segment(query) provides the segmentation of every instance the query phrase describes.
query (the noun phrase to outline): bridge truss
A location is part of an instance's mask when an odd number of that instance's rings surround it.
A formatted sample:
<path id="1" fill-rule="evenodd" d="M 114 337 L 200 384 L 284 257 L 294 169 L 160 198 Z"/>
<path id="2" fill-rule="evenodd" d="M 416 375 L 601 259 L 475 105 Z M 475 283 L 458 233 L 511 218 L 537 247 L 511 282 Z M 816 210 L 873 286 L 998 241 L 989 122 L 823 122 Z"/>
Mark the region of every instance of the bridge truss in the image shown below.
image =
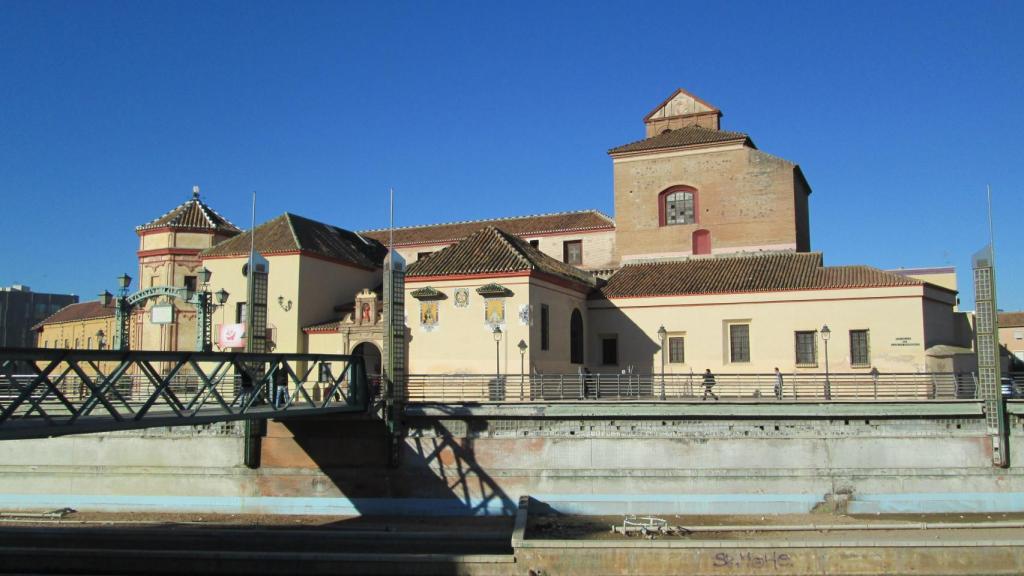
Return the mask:
<path id="1" fill-rule="evenodd" d="M 372 396 L 362 357 L 349 355 L 73 350 L 0 348 L 0 440 L 167 426 L 193 425 L 254 418 L 286 418 L 305 415 L 366 412 Z"/>

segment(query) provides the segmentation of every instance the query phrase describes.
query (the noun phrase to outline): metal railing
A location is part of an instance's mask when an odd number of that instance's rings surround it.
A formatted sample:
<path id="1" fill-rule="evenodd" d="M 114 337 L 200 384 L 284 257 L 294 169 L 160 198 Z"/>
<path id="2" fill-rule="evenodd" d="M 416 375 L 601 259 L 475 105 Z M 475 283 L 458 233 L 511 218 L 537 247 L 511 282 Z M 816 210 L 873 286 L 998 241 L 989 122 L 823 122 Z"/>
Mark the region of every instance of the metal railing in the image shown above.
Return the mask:
<path id="1" fill-rule="evenodd" d="M 533 374 L 529 375 L 459 374 L 412 374 L 398 387 L 402 398 L 409 403 L 507 402 L 604 400 L 700 400 L 706 396 L 703 374 L 657 374 L 588 373 L 584 374 Z M 734 401 L 773 401 L 918 400 L 975 399 L 977 384 L 972 373 L 887 373 L 875 375 L 860 373 L 831 373 L 826 381 L 824 373 L 784 374 L 781 394 L 777 396 L 775 391 L 776 377 L 770 374 L 716 374 L 707 398 Z"/>
<path id="2" fill-rule="evenodd" d="M 342 355 L 68 350 L 0 348 L 0 438 L 25 437 L 157 426 L 188 425 L 253 417 L 274 418 L 302 414 L 365 410 L 371 393 L 361 357 Z"/>

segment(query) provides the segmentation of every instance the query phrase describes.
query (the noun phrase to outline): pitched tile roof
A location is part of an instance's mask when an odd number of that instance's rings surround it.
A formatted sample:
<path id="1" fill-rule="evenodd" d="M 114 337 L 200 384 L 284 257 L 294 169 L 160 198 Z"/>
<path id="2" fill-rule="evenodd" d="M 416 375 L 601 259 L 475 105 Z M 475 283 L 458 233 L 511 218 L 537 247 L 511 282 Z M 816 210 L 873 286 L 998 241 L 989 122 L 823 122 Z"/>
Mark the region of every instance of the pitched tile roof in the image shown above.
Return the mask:
<path id="1" fill-rule="evenodd" d="M 1020 311 L 1016 312 L 1002 312 L 998 314 L 998 326 L 1002 328 L 1019 327 L 1024 327 L 1024 311 Z"/>
<path id="2" fill-rule="evenodd" d="M 522 239 L 492 226 L 487 226 L 465 239 L 432 254 L 430 258 L 416 261 L 408 267 L 406 277 L 411 278 L 418 277 L 534 271 L 546 273 L 588 286 L 594 286 L 595 280 L 592 275 L 573 266 L 559 261 L 541 252 Z"/>
<path id="3" fill-rule="evenodd" d="M 748 136 L 744 133 L 710 129 L 695 125 L 667 131 L 655 136 L 610 149 L 607 153 L 614 154 L 698 145 L 731 142 L 743 142 L 752 144 Z"/>
<path id="4" fill-rule="evenodd" d="M 136 228 L 137 231 L 164 227 L 198 229 L 205 229 L 225 233 L 237 233 L 241 230 L 200 200 L 198 192 L 194 192 L 192 198 L 160 217 Z"/>
<path id="5" fill-rule="evenodd" d="M 255 249 L 265 256 L 275 254 L 301 252 L 317 255 L 367 268 L 377 268 L 381 266 L 387 249 L 375 240 L 362 237 L 356 233 L 289 213 L 285 213 L 255 228 Z M 247 255 L 250 248 L 250 232 L 248 231 L 202 251 L 201 257 L 218 257 Z"/>
<path id="6" fill-rule="evenodd" d="M 115 300 L 111 299 L 110 303 L 105 307 L 101 301 L 97 300 L 79 303 L 71 304 L 62 308 L 37 324 L 32 328 L 39 329 L 45 325 L 47 325 L 98 318 L 111 317 L 115 315 Z"/>
<path id="7" fill-rule="evenodd" d="M 447 223 L 432 225 L 396 228 L 394 234 L 396 247 L 407 244 L 455 242 L 465 238 L 487 226 L 496 226 L 509 233 L 520 236 L 558 232 L 569 233 L 614 228 L 614 220 L 595 210 L 585 211 L 557 213 L 474 221 Z M 388 229 L 360 232 L 364 236 L 375 239 L 387 245 L 389 238 Z"/>
<path id="8" fill-rule="evenodd" d="M 924 282 L 865 266 L 848 266 L 824 267 L 821 253 L 773 253 L 769 254 L 727 257 L 697 258 L 681 261 L 635 264 L 625 266 L 609 278 L 606 284 L 594 293 L 593 297 L 617 298 L 621 297 L 779 291 L 809 289 L 880 287 L 924 285 Z"/>

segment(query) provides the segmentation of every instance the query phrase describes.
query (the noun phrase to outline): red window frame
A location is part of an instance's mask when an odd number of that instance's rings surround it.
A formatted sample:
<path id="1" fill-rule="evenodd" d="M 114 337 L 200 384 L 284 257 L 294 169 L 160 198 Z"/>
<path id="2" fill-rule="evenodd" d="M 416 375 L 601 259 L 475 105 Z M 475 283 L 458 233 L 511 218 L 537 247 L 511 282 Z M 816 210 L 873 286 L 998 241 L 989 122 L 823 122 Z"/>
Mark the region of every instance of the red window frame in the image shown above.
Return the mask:
<path id="1" fill-rule="evenodd" d="M 691 186 L 683 185 L 679 185 L 668 188 L 658 194 L 659 227 L 681 225 L 695 225 L 700 224 L 700 214 L 699 193 L 697 189 Z M 694 222 L 685 224 L 668 224 L 665 204 L 667 196 L 677 192 L 690 192 L 693 196 Z"/>

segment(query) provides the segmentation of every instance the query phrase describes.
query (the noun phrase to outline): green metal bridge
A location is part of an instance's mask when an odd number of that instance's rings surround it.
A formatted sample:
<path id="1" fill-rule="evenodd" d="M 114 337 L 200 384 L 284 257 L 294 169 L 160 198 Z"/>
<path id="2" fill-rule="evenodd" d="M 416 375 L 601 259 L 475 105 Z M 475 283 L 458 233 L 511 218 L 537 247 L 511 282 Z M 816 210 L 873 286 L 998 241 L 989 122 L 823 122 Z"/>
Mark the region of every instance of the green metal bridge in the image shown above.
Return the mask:
<path id="1" fill-rule="evenodd" d="M 373 394 L 361 355 L 289 354 L 28 349 L 0 348 L 0 440 L 32 438 L 140 428 L 193 425 L 244 419 L 280 419 L 319 414 L 352 414 L 368 411 Z"/>

